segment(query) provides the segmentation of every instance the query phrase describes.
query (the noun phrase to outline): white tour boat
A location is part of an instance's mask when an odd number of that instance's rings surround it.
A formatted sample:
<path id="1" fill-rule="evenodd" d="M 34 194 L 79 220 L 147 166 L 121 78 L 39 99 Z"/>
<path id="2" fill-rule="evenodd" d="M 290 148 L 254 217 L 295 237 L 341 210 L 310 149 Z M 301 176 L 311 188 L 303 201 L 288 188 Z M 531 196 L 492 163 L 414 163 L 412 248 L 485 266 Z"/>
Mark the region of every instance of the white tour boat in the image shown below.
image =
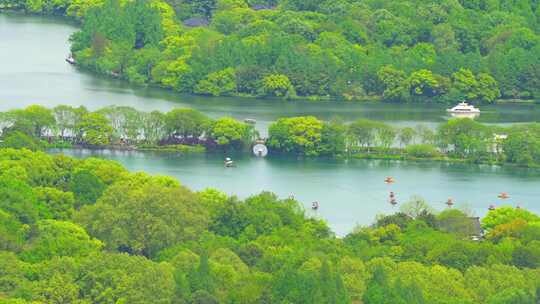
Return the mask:
<path id="1" fill-rule="evenodd" d="M 466 102 L 460 102 L 460 103 L 452 108 L 446 110 L 454 116 L 477 117 L 480 113 L 480 110 L 472 105 L 470 105 Z"/>

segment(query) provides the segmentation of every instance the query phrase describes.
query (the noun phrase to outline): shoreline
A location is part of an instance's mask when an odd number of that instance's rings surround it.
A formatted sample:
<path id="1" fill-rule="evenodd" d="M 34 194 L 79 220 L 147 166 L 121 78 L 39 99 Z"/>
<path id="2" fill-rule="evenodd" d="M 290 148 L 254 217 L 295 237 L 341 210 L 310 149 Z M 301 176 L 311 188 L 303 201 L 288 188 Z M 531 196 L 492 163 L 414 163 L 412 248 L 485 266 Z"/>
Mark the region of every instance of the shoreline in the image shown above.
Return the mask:
<path id="1" fill-rule="evenodd" d="M 404 102 L 388 101 L 383 100 L 383 95 L 372 95 L 359 98 L 353 98 L 349 99 L 337 96 L 320 96 L 316 95 L 308 96 L 298 96 L 283 98 L 272 96 L 260 96 L 240 93 L 236 94 L 215 96 L 203 94 L 199 94 L 192 92 L 178 92 L 170 88 L 150 83 L 140 85 L 119 76 L 114 76 L 110 73 L 101 73 L 95 70 L 76 63 L 70 65 L 81 71 L 102 79 L 108 79 L 120 81 L 131 86 L 136 89 L 145 89 L 143 88 L 157 89 L 172 93 L 176 96 L 204 97 L 205 98 L 237 98 L 270 101 L 288 101 L 293 102 L 297 101 L 318 103 L 319 102 L 342 103 L 370 103 L 393 104 L 433 104 L 431 100 L 416 100 Z M 472 103 L 484 106 L 511 105 L 524 106 L 531 105 L 536 106 L 540 106 L 540 100 L 532 99 L 519 99 L 513 98 L 503 99 L 499 98 L 490 103 Z M 454 103 L 440 103 L 436 102 L 435 104 L 442 105 L 454 105 Z"/>
<path id="2" fill-rule="evenodd" d="M 349 98 L 329 95 L 323 96 L 316 95 L 306 96 L 295 96 L 283 98 L 272 96 L 260 96 L 241 93 L 236 93 L 228 95 L 223 95 L 215 96 L 204 94 L 199 94 L 192 92 L 178 92 L 172 89 L 151 83 L 146 83 L 142 85 L 131 82 L 120 75 L 116 76 L 111 75 L 111 72 L 101 73 L 89 67 L 75 63 L 74 62 L 73 66 L 83 72 L 87 72 L 100 79 L 112 79 L 121 81 L 137 89 L 149 88 L 162 90 L 173 93 L 176 96 L 187 95 L 187 96 L 211 98 L 214 97 L 237 98 L 263 100 L 267 101 L 272 100 L 304 101 L 307 102 L 327 102 L 366 103 L 368 102 L 390 104 L 423 104 L 432 103 L 427 99 L 420 99 L 403 102 L 385 101 L 382 95 L 373 95 Z M 63 14 L 32 13 L 22 8 L 12 8 L 0 6 L 0 13 L 15 14 L 26 16 L 45 17 L 60 18 L 77 26 L 80 27 L 81 20 L 76 17 Z M 476 103 L 474 104 L 489 105 L 540 105 L 540 99 L 499 98 L 490 103 Z M 453 103 L 447 103 L 436 103 L 443 105 L 450 105 Z"/>
<path id="3" fill-rule="evenodd" d="M 341 155 L 331 156 L 297 156 L 290 154 L 277 152 L 265 158 L 282 157 L 287 157 L 298 161 L 307 159 L 316 161 L 325 159 L 349 161 L 350 160 L 373 160 L 401 162 L 399 161 L 422 163 L 457 164 L 463 164 L 493 166 L 504 168 L 512 168 L 540 170 L 540 165 L 522 165 L 498 161 L 477 161 L 470 159 L 456 158 L 445 155 L 438 157 L 420 157 L 410 156 L 404 153 L 398 154 L 364 153 L 355 153 L 347 156 Z M 53 145 L 44 149 L 47 154 L 49 150 L 56 150 L 60 151 L 64 149 L 83 151 L 81 150 L 122 152 L 163 153 L 196 154 L 224 154 L 225 152 L 217 150 L 208 151 L 204 146 L 199 145 L 195 146 L 183 145 L 151 146 L 130 146 L 112 145 L 100 147 L 95 147 L 79 145 L 67 146 L 55 146 Z M 228 154 L 239 155 L 243 157 L 257 157 L 247 151 L 233 151 Z"/>

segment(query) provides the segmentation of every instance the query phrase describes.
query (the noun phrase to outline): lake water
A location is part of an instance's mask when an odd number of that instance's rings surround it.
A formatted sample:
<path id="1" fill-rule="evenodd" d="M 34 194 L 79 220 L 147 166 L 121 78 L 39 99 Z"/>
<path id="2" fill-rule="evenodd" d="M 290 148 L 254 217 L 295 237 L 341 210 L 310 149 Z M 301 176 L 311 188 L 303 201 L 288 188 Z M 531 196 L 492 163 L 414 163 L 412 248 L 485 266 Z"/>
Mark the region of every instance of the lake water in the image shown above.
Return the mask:
<path id="1" fill-rule="evenodd" d="M 64 154 L 80 158 L 84 158 L 92 156 L 116 160 L 132 171 L 140 171 L 176 177 L 185 185 L 195 190 L 200 190 L 210 187 L 219 189 L 231 195 L 235 194 L 242 198 L 265 191 L 271 191 L 284 198 L 292 195 L 303 204 L 312 215 L 321 217 L 327 220 L 336 233 L 343 236 L 358 224 L 368 224 L 373 222 L 377 214 L 390 213 L 399 208 L 388 203 L 389 191 L 395 192 L 399 203 L 404 203 L 415 195 L 419 195 L 428 201 L 435 209 L 442 210 L 447 207 L 444 203 L 449 197 L 453 198 L 457 206 L 467 206 L 478 216 L 484 215 L 489 205 L 512 204 L 540 212 L 539 200 L 540 170 L 459 164 L 448 164 L 433 162 L 409 162 L 366 160 L 352 160 L 304 159 L 273 157 L 263 159 L 244 155 L 233 155 L 237 167 L 225 168 L 223 164 L 224 154 L 201 154 L 181 155 L 173 153 L 118 151 L 63 150 Z M 503 202 L 496 196 L 503 191 L 508 192 L 511 198 Z M 315 213 L 311 212 L 310 207 L 313 201 L 320 202 L 320 209 Z M 394 177 L 396 182 L 388 186 L 383 180 L 388 176 Z"/>
<path id="2" fill-rule="evenodd" d="M 51 107 L 59 104 L 84 105 L 91 110 L 110 105 L 131 106 L 141 110 L 156 110 L 167 111 L 174 107 L 193 107 L 212 117 L 231 116 L 238 119 L 252 118 L 257 120 L 257 128 L 264 132 L 271 121 L 283 116 L 314 115 L 322 119 L 328 119 L 338 116 L 347 121 L 363 118 L 376 119 L 400 126 L 421 124 L 434 125 L 448 119 L 444 105 L 414 104 L 390 104 L 371 102 L 329 102 L 265 100 L 247 98 L 203 97 L 180 95 L 171 91 L 153 88 L 136 88 L 120 80 L 97 77 L 91 73 L 83 72 L 64 61 L 69 52 L 68 37 L 78 28 L 62 19 L 12 14 L 0 14 L 0 111 L 37 103 Z M 532 105 L 483 106 L 479 121 L 493 123 L 509 123 L 535 121 L 540 121 L 540 107 Z"/>
<path id="3" fill-rule="evenodd" d="M 389 191 L 397 192 L 398 202 L 405 202 L 411 195 L 420 194 L 440 210 L 446 206 L 442 203 L 452 196 L 458 203 L 468 203 L 478 215 L 484 214 L 489 204 L 497 203 L 497 192 L 507 191 L 512 197 L 505 203 L 517 204 L 540 213 L 539 195 L 540 171 L 511 168 L 432 163 L 373 161 L 298 160 L 293 158 L 277 158 L 259 159 L 247 156 L 234 156 L 238 167 L 230 169 L 223 168 L 223 155 L 192 155 L 182 156 L 175 154 L 103 151 L 99 152 L 68 150 L 64 153 L 78 157 L 98 156 L 118 160 L 131 170 L 175 176 L 185 185 L 197 189 L 212 187 L 243 197 L 265 190 L 270 190 L 284 197 L 292 194 L 308 208 L 314 200 L 322 205 L 316 215 L 326 219 L 337 233 L 341 235 L 351 230 L 357 223 L 367 224 L 372 222 L 376 214 L 393 212 L 394 208 L 387 201 Z M 83 105 L 93 110 L 108 105 L 131 106 L 141 110 L 168 110 L 174 107 L 194 107 L 212 117 L 231 116 L 239 119 L 254 118 L 260 130 L 265 130 L 269 123 L 281 116 L 314 115 L 324 120 L 338 115 L 348 122 L 360 118 L 371 118 L 402 126 L 420 124 L 433 125 L 448 119 L 443 106 L 437 105 L 325 102 L 262 100 L 239 98 L 211 98 L 179 95 L 169 91 L 150 88 L 135 88 L 119 80 L 102 78 L 79 70 L 64 61 L 69 51 L 68 36 L 76 30 L 76 26 L 59 19 L 42 17 L 0 14 L 0 111 L 38 103 L 50 107 L 60 104 Z M 540 106 L 484 106 L 479 121 L 500 124 L 540 121 Z M 386 176 L 394 176 L 398 182 L 389 187 L 383 181 Z"/>

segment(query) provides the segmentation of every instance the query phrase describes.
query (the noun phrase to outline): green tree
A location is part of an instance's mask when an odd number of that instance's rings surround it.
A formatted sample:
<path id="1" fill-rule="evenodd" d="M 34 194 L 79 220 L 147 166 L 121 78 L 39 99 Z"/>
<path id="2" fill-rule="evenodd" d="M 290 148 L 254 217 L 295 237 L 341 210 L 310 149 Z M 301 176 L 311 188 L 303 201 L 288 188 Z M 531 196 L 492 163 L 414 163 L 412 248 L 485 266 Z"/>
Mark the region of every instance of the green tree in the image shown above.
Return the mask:
<path id="1" fill-rule="evenodd" d="M 198 290 L 192 295 L 192 299 L 191 303 L 196 304 L 218 304 L 219 302 L 213 295 L 208 292 L 204 290 Z"/>
<path id="2" fill-rule="evenodd" d="M 459 91 L 465 99 L 472 100 L 477 100 L 489 103 L 493 101 L 500 96 L 497 81 L 491 76 L 485 73 L 481 73 L 476 76 L 468 69 L 461 68 L 461 69 L 452 75 L 453 83 L 453 87 Z"/>
<path id="3" fill-rule="evenodd" d="M 84 229 L 70 222 L 66 222 L 53 220 L 42 220 L 37 223 L 36 230 L 21 256 L 23 260 L 31 262 L 37 262 L 47 260 L 53 257 L 70 256 L 74 257 L 85 256 L 100 250 L 102 244 L 100 241 L 90 238 Z"/>
<path id="4" fill-rule="evenodd" d="M 400 210 L 403 213 L 414 219 L 420 218 L 426 214 L 433 214 L 434 212 L 432 207 L 422 198 L 418 196 L 413 196 L 409 201 L 401 205 Z"/>
<path id="5" fill-rule="evenodd" d="M 210 95 L 215 96 L 220 96 L 233 95 L 237 90 L 235 70 L 232 68 L 228 68 L 226 69 L 208 74 L 206 78 L 198 82 L 197 86 L 195 88 L 194 92 L 200 94 Z"/>
<path id="6" fill-rule="evenodd" d="M 31 133 L 28 134 L 38 138 L 42 136 L 46 130 L 51 128 L 55 122 L 54 117 L 51 110 L 39 105 L 31 105 L 26 108 L 20 112 L 20 119 L 24 121 L 22 123 L 26 124 L 30 127 Z M 15 126 L 20 122 L 16 121 Z"/>
<path id="7" fill-rule="evenodd" d="M 348 134 L 349 134 L 349 138 L 353 147 L 356 146 L 366 147 L 368 148 L 374 146 L 375 141 L 377 138 L 377 131 L 380 123 L 370 120 L 360 119 L 350 124 Z"/>
<path id="8" fill-rule="evenodd" d="M 438 140 L 441 147 L 446 150 L 451 149 L 452 152 L 460 156 L 478 157 L 488 152 L 494 137 L 493 132 L 491 129 L 471 119 L 465 118 L 463 119 L 451 119 L 445 124 L 439 126 L 437 133 Z"/>
<path id="9" fill-rule="evenodd" d="M 377 138 L 382 147 L 386 149 L 390 148 L 391 146 L 394 142 L 397 134 L 396 130 L 392 127 L 388 125 L 383 124 L 379 124 L 377 127 Z"/>
<path id="10" fill-rule="evenodd" d="M 325 155 L 334 156 L 343 154 L 346 150 L 346 140 L 347 126 L 338 119 L 334 119 L 324 123 L 321 132 L 321 144 L 318 149 L 320 154 Z"/>
<path id="11" fill-rule="evenodd" d="M 540 218 L 539 216 L 524 209 L 519 208 L 515 208 L 508 206 L 503 206 L 494 210 L 490 210 L 486 216 L 482 220 L 482 227 L 487 230 L 492 229 L 499 225 L 507 224 L 517 219 L 520 219 L 530 223 L 535 222 L 540 222 Z"/>
<path id="12" fill-rule="evenodd" d="M 408 97 L 407 98 L 406 80 L 406 76 L 404 72 L 400 70 L 398 70 L 391 66 L 384 66 L 377 72 L 377 76 L 379 80 L 384 86 L 383 97 L 385 100 L 392 101 L 406 101 Z"/>
<path id="13" fill-rule="evenodd" d="M 184 139 L 191 138 L 197 139 L 207 131 L 211 122 L 207 116 L 194 109 L 173 109 L 164 116 L 166 130 L 170 137 L 171 136 L 179 136 Z"/>
<path id="14" fill-rule="evenodd" d="M 439 228 L 443 231 L 452 233 L 458 235 L 459 237 L 466 238 L 471 236 L 475 234 L 475 230 L 474 223 L 466 214 L 461 211 L 457 209 L 449 209 L 444 211 L 437 215 L 437 223 Z"/>
<path id="15" fill-rule="evenodd" d="M 286 75 L 278 74 L 272 74 L 263 78 L 263 83 L 262 88 L 265 95 L 272 96 L 282 97 L 287 98 L 294 97 L 296 94 L 292 85 L 289 79 Z"/>
<path id="16" fill-rule="evenodd" d="M 373 273 L 371 280 L 368 282 L 367 289 L 363 296 L 363 302 L 368 303 L 378 304 L 395 303 L 395 297 L 387 275 L 385 270 L 381 267 L 377 267 Z"/>
<path id="17" fill-rule="evenodd" d="M 0 209 L 0 250 L 7 251 L 19 251 L 24 243 L 28 228 L 28 226 L 23 226 L 23 224 L 19 221 L 11 214 Z M 0 290 L 4 289 L 3 288 L 1 283 L 0 285 Z"/>
<path id="18" fill-rule="evenodd" d="M 498 264 L 484 267 L 476 266 L 470 267 L 465 273 L 465 282 L 469 287 L 476 302 L 488 302 L 489 299 L 493 297 L 497 298 L 506 293 L 506 292 L 497 296 L 496 295 L 508 289 L 529 290 L 527 279 L 521 271 L 515 267 L 506 265 Z M 477 283 L 473 285 L 469 285 L 473 282 Z"/>
<path id="19" fill-rule="evenodd" d="M 456 89 L 463 95 L 465 99 L 470 100 L 474 100 L 478 99 L 477 91 L 479 86 L 477 81 L 472 71 L 468 69 L 461 68 L 461 69 L 453 74 L 452 73 L 453 87 Z"/>
<path id="20" fill-rule="evenodd" d="M 540 265 L 540 241 L 537 240 L 529 242 L 527 245 L 522 245 L 517 247 L 512 253 L 512 260 L 513 264 L 519 267 L 526 268 L 538 268 Z"/>
<path id="21" fill-rule="evenodd" d="M 251 127 L 244 123 L 228 117 L 224 117 L 217 120 L 212 123 L 209 130 L 209 137 L 213 140 L 220 146 L 225 148 L 230 147 L 236 149 L 240 149 L 246 144 L 251 143 L 253 134 L 252 130 L 250 130 Z"/>
<path id="22" fill-rule="evenodd" d="M 415 96 L 432 97 L 436 96 L 440 94 L 441 85 L 433 73 L 429 70 L 423 69 L 412 73 L 409 77 L 407 81 L 409 85 L 409 90 L 411 95 Z"/>
<path id="23" fill-rule="evenodd" d="M 502 143 L 502 149 L 508 162 L 515 163 L 522 165 L 528 165 L 540 162 L 540 133 L 534 132 L 532 129 L 528 130 L 516 129 L 510 133 L 506 139 Z"/>
<path id="24" fill-rule="evenodd" d="M 82 107 L 75 108 L 70 106 L 64 105 L 59 105 L 52 109 L 55 121 L 55 128 L 59 135 L 62 139 L 70 134 L 74 134 L 77 122 L 80 120 L 82 115 L 88 112 L 86 108 Z"/>
<path id="25" fill-rule="evenodd" d="M 140 256 L 131 256 L 126 254 L 108 253 L 101 253 L 92 255 L 82 261 L 78 272 L 82 274 L 77 283 L 81 288 L 80 295 L 86 302 L 95 303 L 101 301 L 105 301 L 109 303 L 117 303 L 121 302 L 142 304 L 145 303 L 170 303 L 173 299 L 175 290 L 174 271 L 172 267 L 166 263 L 157 263 Z"/>
<path id="26" fill-rule="evenodd" d="M 416 135 L 416 131 L 412 128 L 410 127 L 407 127 L 400 129 L 398 135 L 398 139 L 401 146 L 407 146 L 412 142 L 413 142 Z"/>
<path id="27" fill-rule="evenodd" d="M 504 290 L 489 298 L 487 302 L 489 304 L 535 304 L 534 296 L 525 291 L 521 289 L 514 288 L 510 288 Z"/>
<path id="28" fill-rule="evenodd" d="M 40 301 L 57 304 L 68 303 L 81 303 L 78 299 L 79 290 L 78 286 L 73 283 L 71 276 L 55 273 L 49 278 L 39 281 L 34 288 L 34 299 Z"/>
<path id="29" fill-rule="evenodd" d="M 214 288 L 214 284 L 212 280 L 210 269 L 208 253 L 203 252 L 200 257 L 199 264 L 197 268 L 192 270 L 195 271 L 191 275 L 192 289 L 196 291 L 205 291 L 211 293 Z"/>
<path id="30" fill-rule="evenodd" d="M 13 214 L 17 220 L 24 224 L 30 224 L 34 222 L 38 219 L 38 213 L 42 207 L 38 202 L 36 196 L 29 185 L 21 181 L 8 178 L 0 178 L 0 210 Z"/>
<path id="31" fill-rule="evenodd" d="M 75 198 L 73 192 L 66 192 L 59 190 L 55 188 L 47 187 L 37 187 L 32 190 L 36 193 L 37 198 L 45 207 L 47 211 L 48 215 L 51 219 L 60 220 L 68 220 L 72 217 L 74 210 L 75 202 Z M 88 186 L 94 186 L 92 185 L 85 185 Z"/>
<path id="32" fill-rule="evenodd" d="M 82 207 L 83 205 L 94 204 L 104 191 L 106 187 L 102 180 L 98 178 L 95 174 L 88 170 L 79 170 L 73 174 L 69 183 L 69 189 L 75 196 L 76 201 L 75 206 L 78 208 Z"/>
<path id="33" fill-rule="evenodd" d="M 269 135 L 268 144 L 270 148 L 279 151 L 301 155 L 312 156 L 317 156 L 320 152 L 320 147 L 322 140 L 322 132 L 324 128 L 323 122 L 312 116 L 307 116 L 303 117 L 282 118 L 273 123 L 269 128 Z"/>
<path id="34" fill-rule="evenodd" d="M 0 143 L 0 147 L 4 148 L 27 149 L 34 151 L 41 150 L 43 146 L 39 139 L 36 139 L 24 133 L 19 131 L 11 132 L 4 136 L 2 142 Z"/>
<path id="35" fill-rule="evenodd" d="M 198 201 L 196 195 L 184 187 L 176 185 L 163 185 L 159 179 L 138 175 L 108 187 L 96 204 L 84 206 L 76 217 L 78 222 L 93 236 L 103 241 L 108 249 L 154 257 L 160 250 L 172 245 L 195 239 L 208 225 L 208 216 L 207 212 Z"/>
<path id="36" fill-rule="evenodd" d="M 77 123 L 76 127 L 79 138 L 83 143 L 93 146 L 97 146 L 108 145 L 112 136 L 113 130 L 110 124 L 109 120 L 102 115 L 98 113 L 89 113 L 82 115 L 81 120 Z"/>
<path id="37" fill-rule="evenodd" d="M 494 102 L 501 95 L 499 90 L 497 81 L 490 75 L 485 73 L 481 73 L 477 75 L 477 84 L 478 82 L 477 93 L 478 99 L 483 102 L 490 103 Z"/>
<path id="38" fill-rule="evenodd" d="M 166 126 L 165 124 L 166 120 L 165 115 L 161 112 L 157 111 L 153 111 L 149 113 L 141 113 L 141 128 L 144 135 L 144 142 L 151 144 L 155 144 L 165 136 L 166 132 Z"/>

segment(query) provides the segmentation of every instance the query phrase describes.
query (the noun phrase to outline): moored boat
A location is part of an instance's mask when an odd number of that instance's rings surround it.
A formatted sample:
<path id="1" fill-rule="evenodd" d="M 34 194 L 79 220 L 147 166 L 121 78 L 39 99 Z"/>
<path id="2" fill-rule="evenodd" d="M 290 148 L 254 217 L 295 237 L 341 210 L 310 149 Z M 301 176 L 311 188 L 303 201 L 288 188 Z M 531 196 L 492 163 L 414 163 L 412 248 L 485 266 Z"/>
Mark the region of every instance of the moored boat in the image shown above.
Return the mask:
<path id="1" fill-rule="evenodd" d="M 65 60 L 67 61 L 65 62 L 69 62 L 68 63 L 73 65 L 76 64 L 75 58 L 71 55 L 69 55 Z"/>

